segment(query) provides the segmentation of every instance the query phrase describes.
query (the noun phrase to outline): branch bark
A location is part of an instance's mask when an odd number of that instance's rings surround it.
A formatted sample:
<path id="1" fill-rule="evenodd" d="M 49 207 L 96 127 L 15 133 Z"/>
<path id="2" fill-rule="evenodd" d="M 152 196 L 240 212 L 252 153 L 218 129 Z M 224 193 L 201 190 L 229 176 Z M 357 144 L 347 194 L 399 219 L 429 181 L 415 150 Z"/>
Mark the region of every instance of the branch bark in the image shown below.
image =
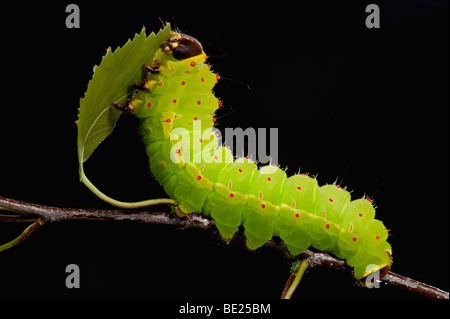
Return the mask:
<path id="1" fill-rule="evenodd" d="M 46 223 L 50 223 L 67 220 L 117 221 L 129 221 L 142 223 L 170 225 L 181 227 L 190 227 L 199 228 L 207 230 L 215 230 L 215 222 L 200 215 L 189 214 L 186 218 L 180 218 L 171 213 L 165 212 L 132 211 L 122 210 L 109 210 L 87 209 L 64 208 L 45 206 L 19 201 L 12 199 L 0 197 L 0 208 L 4 208 L 17 214 L 13 215 L 7 214 L 2 214 L 0 209 L 0 221 L 7 222 L 34 222 L 31 226 L 26 229 L 23 234 L 13 241 L 14 245 L 24 240 L 32 231 Z M 381 281 L 410 291 L 428 298 L 439 299 L 449 299 L 449 293 L 437 288 L 404 276 L 389 272 L 380 279 Z M 344 271 L 350 271 L 353 269 L 343 260 L 337 259 L 330 255 L 322 252 L 315 252 L 311 250 L 307 250 L 301 255 L 308 260 L 310 268 L 319 266 L 338 269 Z M 285 251 L 288 250 L 282 241 L 271 239 L 266 244 L 266 246 Z M 245 236 L 242 232 L 238 232 L 235 237 L 239 240 L 244 240 Z"/>

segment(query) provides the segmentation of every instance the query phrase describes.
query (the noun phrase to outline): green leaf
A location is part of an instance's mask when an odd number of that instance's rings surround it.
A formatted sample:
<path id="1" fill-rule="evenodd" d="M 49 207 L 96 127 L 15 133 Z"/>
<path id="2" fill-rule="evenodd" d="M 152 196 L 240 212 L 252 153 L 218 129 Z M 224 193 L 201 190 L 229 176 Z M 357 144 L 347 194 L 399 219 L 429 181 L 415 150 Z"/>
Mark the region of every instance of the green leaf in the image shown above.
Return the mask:
<path id="1" fill-rule="evenodd" d="M 81 101 L 80 106 L 79 118 L 77 122 L 78 128 L 78 137 L 77 141 L 80 179 L 92 192 L 105 201 L 116 206 L 126 208 L 135 208 L 163 204 L 177 205 L 176 201 L 167 198 L 159 199 L 153 199 L 137 202 L 122 202 L 109 197 L 96 188 L 85 175 L 83 165 L 98 146 L 113 130 L 121 112 L 112 107 L 112 103 L 121 104 L 126 102 L 130 96 L 129 85 L 142 82 L 144 75 L 142 65 L 152 63 L 155 54 L 163 42 L 169 39 L 171 35 L 170 23 L 156 35 L 152 33 L 147 37 L 144 29 L 121 48 L 117 48 L 113 53 L 108 49 L 99 66 L 95 66 L 93 77 L 88 86 L 85 96 Z"/>
<path id="2" fill-rule="evenodd" d="M 147 38 L 144 27 L 140 34 L 136 34 L 133 40 L 129 40 L 122 48 L 117 48 L 113 53 L 109 47 L 106 54 L 102 59 L 100 65 L 94 67 L 94 72 L 92 80 L 89 83 L 85 96 L 81 101 L 80 106 L 79 118 L 77 122 L 78 128 L 78 138 L 77 142 L 78 150 L 78 156 L 80 168 L 80 175 L 82 175 L 83 169 L 83 164 L 90 156 L 98 146 L 113 130 L 121 112 L 110 105 L 113 103 L 121 104 L 126 102 L 129 97 L 129 85 L 142 82 L 143 76 L 142 65 L 152 63 L 155 54 L 161 44 L 171 36 L 171 30 L 168 23 L 165 28 L 156 35 L 152 32 Z"/>

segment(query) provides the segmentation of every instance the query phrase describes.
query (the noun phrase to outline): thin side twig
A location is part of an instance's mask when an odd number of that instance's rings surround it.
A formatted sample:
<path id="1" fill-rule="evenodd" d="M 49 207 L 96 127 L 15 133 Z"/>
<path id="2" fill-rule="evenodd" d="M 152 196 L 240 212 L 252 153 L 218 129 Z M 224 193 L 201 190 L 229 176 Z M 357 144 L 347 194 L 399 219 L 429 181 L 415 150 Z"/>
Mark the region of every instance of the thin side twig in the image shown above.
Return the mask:
<path id="1" fill-rule="evenodd" d="M 291 274 L 283 290 L 281 297 L 281 299 L 290 299 L 300 282 L 307 268 L 309 267 L 310 263 L 308 258 L 307 258 L 295 263 L 299 264 L 293 272 L 291 267 Z"/>
<path id="2" fill-rule="evenodd" d="M 0 197 L 0 206 L 16 213 L 24 215 L 23 217 L 16 215 L 0 214 L 0 221 L 18 221 L 21 219 L 29 221 L 35 221 L 31 228 L 33 230 L 42 224 L 68 220 L 116 221 L 129 221 L 152 224 L 171 225 L 181 227 L 188 227 L 201 228 L 207 230 L 211 230 L 215 229 L 214 221 L 199 215 L 190 214 L 187 218 L 180 218 L 171 213 L 161 212 L 114 210 L 82 209 L 52 207 L 23 202 L 8 198 Z M 388 284 L 396 286 L 429 298 L 449 299 L 449 293 L 437 288 L 421 282 L 390 272 L 383 276 L 380 280 Z M 310 268 L 319 266 L 338 269 L 345 271 L 352 271 L 352 268 L 343 260 L 339 260 L 328 254 L 320 252 L 314 252 L 310 250 L 306 250 L 301 256 L 307 259 Z M 288 250 L 282 241 L 271 239 L 265 245 L 271 247 L 284 251 Z M 235 237 L 238 240 L 244 240 L 245 236 L 242 232 L 238 232 Z M 20 241 L 24 240 L 31 232 L 28 232 Z M 17 218 L 17 220 L 11 220 Z"/>
<path id="3" fill-rule="evenodd" d="M 7 243 L 0 245 L 0 252 L 4 250 L 8 249 L 20 243 L 26 239 L 34 230 L 41 226 L 45 223 L 41 218 L 38 218 L 34 223 L 29 226 L 16 238 Z"/>

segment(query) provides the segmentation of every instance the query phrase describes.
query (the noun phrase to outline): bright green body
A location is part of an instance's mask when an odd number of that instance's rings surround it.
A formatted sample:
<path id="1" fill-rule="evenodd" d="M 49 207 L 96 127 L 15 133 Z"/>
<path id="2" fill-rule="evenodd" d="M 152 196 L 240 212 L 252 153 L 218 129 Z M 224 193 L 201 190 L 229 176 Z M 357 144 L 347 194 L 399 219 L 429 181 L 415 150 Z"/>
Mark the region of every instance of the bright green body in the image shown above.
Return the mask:
<path id="1" fill-rule="evenodd" d="M 260 169 L 249 159 L 241 158 L 233 162 L 230 150 L 219 145 L 215 135 L 202 134 L 204 130 L 210 133 L 213 126 L 213 114 L 220 104 L 211 91 L 218 78 L 204 62 L 207 57 L 203 54 L 180 61 L 159 50 L 155 57 L 159 64 L 159 72 L 147 76 L 148 91 L 140 91 L 130 100 L 135 114 L 141 121 L 141 131 L 149 158 L 151 171 L 170 197 L 176 200 L 183 213 L 200 213 L 215 220 L 215 224 L 223 238 L 231 239 L 239 226 L 244 225 L 248 248 L 256 249 L 274 236 L 279 236 L 293 255 L 300 254 L 310 246 L 333 254 L 347 261 L 354 269 L 354 275 L 358 280 L 378 269 L 390 267 L 391 248 L 387 242 L 388 232 L 379 220 L 374 219 L 375 211 L 369 200 L 364 198 L 350 201 L 350 194 L 336 185 L 318 186 L 317 180 L 305 175 L 295 175 L 288 178 L 284 170 L 277 167 L 267 166 Z M 180 129 L 191 136 L 186 137 Z"/>

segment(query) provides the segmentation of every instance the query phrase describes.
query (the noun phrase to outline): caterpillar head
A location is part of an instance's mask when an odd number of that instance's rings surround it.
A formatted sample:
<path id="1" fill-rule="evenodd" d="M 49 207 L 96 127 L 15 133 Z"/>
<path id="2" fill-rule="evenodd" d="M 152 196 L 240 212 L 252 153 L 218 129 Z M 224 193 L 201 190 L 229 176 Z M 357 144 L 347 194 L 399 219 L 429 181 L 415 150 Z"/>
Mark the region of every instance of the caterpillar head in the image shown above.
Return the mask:
<path id="1" fill-rule="evenodd" d="M 169 40 L 164 42 L 161 47 L 162 51 L 167 54 L 172 55 L 175 59 L 179 60 L 183 60 L 202 54 L 203 50 L 201 44 L 194 38 L 184 34 L 177 33 L 173 33 Z"/>

